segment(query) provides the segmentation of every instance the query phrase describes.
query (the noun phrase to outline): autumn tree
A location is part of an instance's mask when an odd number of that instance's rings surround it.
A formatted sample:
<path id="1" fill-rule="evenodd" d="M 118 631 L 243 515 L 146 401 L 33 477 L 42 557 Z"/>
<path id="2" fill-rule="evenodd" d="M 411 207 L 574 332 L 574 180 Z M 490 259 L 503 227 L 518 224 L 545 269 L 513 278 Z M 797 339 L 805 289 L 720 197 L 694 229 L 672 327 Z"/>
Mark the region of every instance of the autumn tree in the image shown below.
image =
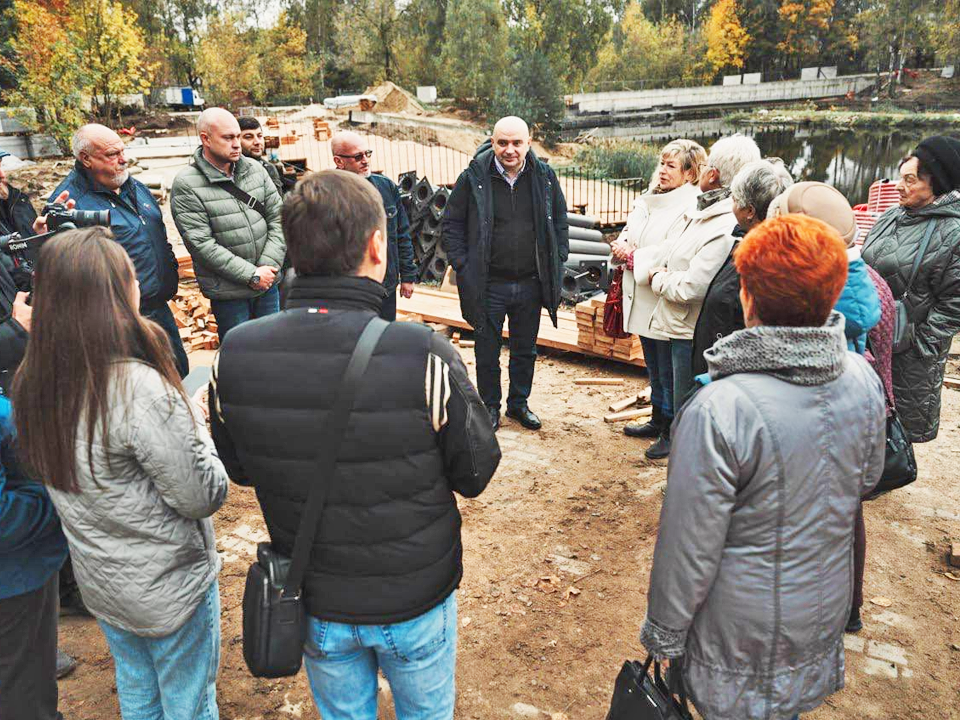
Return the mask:
<path id="1" fill-rule="evenodd" d="M 711 9 L 706 25 L 706 61 L 716 74 L 727 69 L 742 70 L 751 37 L 740 23 L 738 0 L 718 0 Z"/>
<path id="2" fill-rule="evenodd" d="M 358 85 L 368 85 L 381 80 L 399 80 L 399 55 L 407 6 L 402 7 L 394 0 L 353 0 L 343 5 L 337 17 L 336 25 L 338 29 L 337 47 L 339 67 L 351 70 L 355 81 Z"/>
<path id="3" fill-rule="evenodd" d="M 587 75 L 587 85 L 598 90 L 639 89 L 646 87 L 674 87 L 687 83 L 708 81 L 703 72 L 705 47 L 702 32 L 689 30 L 678 18 L 670 17 L 659 23 L 650 22 L 640 2 L 632 2 L 627 7 L 623 17 L 610 31 L 598 53 L 597 62 Z M 705 75 L 713 76 L 712 70 Z"/>
<path id="4" fill-rule="evenodd" d="M 441 61 L 441 55 L 445 34 L 446 19 L 449 0 L 411 0 L 407 7 L 403 32 L 400 43 L 399 62 L 400 77 L 402 82 L 411 86 L 420 85 L 436 85 L 443 72 Z"/>
<path id="5" fill-rule="evenodd" d="M 567 88 L 576 87 L 596 62 L 597 54 L 612 23 L 612 18 L 621 11 L 625 3 L 621 0 L 504 0 L 503 4 L 511 27 L 511 45 L 519 51 L 544 54 Z"/>
<path id="6" fill-rule="evenodd" d="M 13 10 L 17 19 L 15 35 L 9 40 L 13 58 L 0 60 L 16 77 L 18 87 L 4 93 L 3 100 L 6 104 L 31 108 L 35 115 L 21 117 L 28 124 L 35 122 L 36 127 L 52 135 L 63 152 L 68 152 L 72 132 L 84 122 L 82 107 L 82 96 L 89 85 L 74 36 L 74 19 L 65 0 L 13 0 Z"/>
<path id="7" fill-rule="evenodd" d="M 947 0 L 942 13 L 938 19 L 932 33 L 935 46 L 946 64 L 960 65 L 960 0 Z"/>
<path id="8" fill-rule="evenodd" d="M 215 104 L 232 105 L 236 99 L 246 96 L 253 100 L 263 97 L 264 86 L 260 71 L 259 59 L 255 51 L 258 43 L 256 29 L 250 28 L 241 14 L 235 12 L 213 17 L 208 23 L 207 30 L 200 40 L 197 50 L 197 62 L 202 75 L 205 98 Z"/>
<path id="9" fill-rule="evenodd" d="M 496 87 L 502 82 L 507 63 L 508 47 L 506 22 L 498 0 L 450 0 L 447 12 L 444 42 L 441 53 L 441 62 L 445 70 L 441 78 L 441 90 L 459 100 L 472 103 L 476 106 L 486 106 Z"/>
<path id="10" fill-rule="evenodd" d="M 812 61 L 821 56 L 824 49 L 824 42 L 833 20 L 834 0 L 785 0 L 781 6 L 778 13 L 782 28 L 781 33 L 782 39 L 778 45 L 779 50 L 787 60 L 788 66 L 799 68 L 808 61 Z"/>
<path id="11" fill-rule="evenodd" d="M 301 98 L 312 89 L 312 80 L 317 64 L 306 48 L 307 35 L 306 31 L 292 23 L 286 13 L 281 13 L 275 25 L 261 32 L 257 46 L 260 69 L 260 85 L 272 101 L 278 98 Z"/>
<path id="12" fill-rule="evenodd" d="M 72 0 L 71 9 L 73 36 L 92 94 L 93 107 L 99 116 L 108 117 L 112 115 L 114 100 L 119 95 L 146 91 L 149 87 L 148 78 L 151 68 L 146 60 L 147 51 L 143 32 L 138 23 L 137 14 L 112 0 Z"/>
<path id="13" fill-rule="evenodd" d="M 560 138 L 560 131 L 565 109 L 562 99 L 563 91 L 560 81 L 546 57 L 542 54 L 519 51 L 512 54 L 509 70 L 494 93 L 487 113 L 489 121 L 493 123 L 499 118 L 512 115 L 522 117 L 529 125 L 533 136 L 549 144 L 557 142 Z"/>

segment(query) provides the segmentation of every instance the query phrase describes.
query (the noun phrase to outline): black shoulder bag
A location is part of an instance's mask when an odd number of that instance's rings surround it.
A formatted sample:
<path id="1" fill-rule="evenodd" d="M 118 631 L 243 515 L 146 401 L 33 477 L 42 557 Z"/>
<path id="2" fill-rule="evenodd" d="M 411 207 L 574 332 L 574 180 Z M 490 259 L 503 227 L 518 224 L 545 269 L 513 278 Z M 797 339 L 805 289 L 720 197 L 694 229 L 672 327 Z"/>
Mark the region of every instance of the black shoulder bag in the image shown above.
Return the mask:
<path id="1" fill-rule="evenodd" d="M 893 340 L 893 354 L 899 354 L 904 352 L 915 344 L 915 321 L 912 315 L 912 310 L 907 303 L 906 298 L 915 280 L 921 263 L 924 257 L 934 230 L 936 226 L 936 221 L 930 220 L 912 266 L 911 272 L 904 290 L 900 297 L 895 301 L 895 318 Z"/>
<path id="2" fill-rule="evenodd" d="M 688 707 L 680 671 L 681 663 L 677 662 L 675 667 L 671 664 L 670 673 L 671 684 L 676 686 L 679 702 L 661 674 L 659 662 L 655 662 L 651 654 L 642 665 L 639 661 L 629 661 L 625 662 L 616 680 L 610 708 L 605 720 L 693 720 Z M 648 673 L 653 664 L 653 677 Z"/>
<path id="3" fill-rule="evenodd" d="M 231 180 L 230 181 L 218 183 L 219 186 L 240 201 L 241 203 L 254 210 L 265 218 L 267 213 L 265 205 L 254 197 L 243 190 Z"/>
<path id="4" fill-rule="evenodd" d="M 259 543 L 257 550 L 257 560 L 248 571 L 243 600 L 243 646 L 244 658 L 251 673 L 257 677 L 275 678 L 295 675 L 301 667 L 307 624 L 306 614 L 301 595 L 302 584 L 325 501 L 334 477 L 337 455 L 352 408 L 357 388 L 380 337 L 390 323 L 375 317 L 367 324 L 349 361 L 326 425 L 320 435 L 320 447 L 317 454 L 317 480 L 310 488 L 295 540 L 291 558 L 286 558 L 275 551 L 269 543 Z"/>

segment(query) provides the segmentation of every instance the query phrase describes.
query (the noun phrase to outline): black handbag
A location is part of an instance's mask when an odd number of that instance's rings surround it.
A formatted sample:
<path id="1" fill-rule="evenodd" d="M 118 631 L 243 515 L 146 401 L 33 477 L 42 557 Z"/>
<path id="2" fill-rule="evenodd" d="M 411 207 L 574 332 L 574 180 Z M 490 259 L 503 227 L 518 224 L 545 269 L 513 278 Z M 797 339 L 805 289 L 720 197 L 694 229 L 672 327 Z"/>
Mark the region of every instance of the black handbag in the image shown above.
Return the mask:
<path id="1" fill-rule="evenodd" d="M 648 656 L 643 665 L 638 661 L 629 661 L 625 662 L 616 680 L 611 705 L 605 720 L 692 720 L 678 666 L 671 668 L 671 680 L 676 686 L 679 702 L 661 675 L 659 662 L 654 661 L 653 656 Z M 653 675 L 648 674 L 652 664 Z"/>
<path id="2" fill-rule="evenodd" d="M 908 437 L 895 410 L 887 420 L 884 467 L 881 477 L 876 486 L 865 499 L 871 500 L 883 494 L 902 487 L 912 483 L 917 479 L 918 471 L 912 444 Z"/>
<path id="3" fill-rule="evenodd" d="M 352 408 L 357 387 L 382 334 L 389 323 L 379 318 L 374 318 L 364 328 L 338 389 L 334 404 L 320 438 L 320 445 L 317 455 L 317 481 L 310 488 L 290 559 L 283 556 L 268 543 L 259 543 L 257 550 L 257 560 L 248 571 L 243 600 L 243 653 L 248 668 L 255 677 L 277 678 L 294 675 L 300 670 L 307 627 L 307 618 L 301 595 L 301 588 L 321 515 L 335 469 L 337 455 Z"/>

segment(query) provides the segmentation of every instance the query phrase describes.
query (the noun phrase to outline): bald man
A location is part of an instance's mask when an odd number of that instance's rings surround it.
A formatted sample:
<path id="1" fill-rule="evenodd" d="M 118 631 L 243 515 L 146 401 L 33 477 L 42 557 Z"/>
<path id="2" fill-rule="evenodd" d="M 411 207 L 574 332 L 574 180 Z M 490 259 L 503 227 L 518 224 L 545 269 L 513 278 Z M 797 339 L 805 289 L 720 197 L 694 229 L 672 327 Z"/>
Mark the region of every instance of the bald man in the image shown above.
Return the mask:
<path id="1" fill-rule="evenodd" d="M 172 187 L 171 204 L 174 221 L 193 260 L 196 277 L 202 293 L 210 300 L 221 343 L 229 331 L 248 320 L 266 316 L 280 311 L 278 281 L 285 254 L 285 246 L 281 224 L 281 198 L 274 183 L 260 163 L 242 155 L 239 124 L 232 114 L 221 108 L 209 108 L 199 115 L 197 126 L 201 146 L 195 153 L 189 165 L 178 172 Z"/>
<path id="2" fill-rule="evenodd" d="M 131 176 L 127 169 L 124 143 L 116 132 L 101 124 L 87 124 L 77 130 L 72 139 L 72 149 L 75 159 L 74 169 L 50 195 L 51 203 L 65 191 L 76 201 L 75 209 L 86 211 L 110 211 L 111 229 L 114 239 L 124 248 L 134 265 L 141 292 L 140 313 L 161 326 L 170 339 L 177 368 L 181 376 L 185 377 L 189 370 L 189 364 L 176 323 L 167 303 L 176 294 L 178 282 L 178 265 L 169 241 L 159 205 L 147 187 Z"/>
<path id="3" fill-rule="evenodd" d="M 370 166 L 371 151 L 364 137 L 354 132 L 343 131 L 335 134 L 331 140 L 331 149 L 336 167 L 341 170 L 351 172 L 369 180 L 380 194 L 387 217 L 388 243 L 387 269 L 383 282 L 385 292 L 380 315 L 385 320 L 392 321 L 396 319 L 398 281 L 401 295 L 406 298 L 412 297 L 418 274 L 409 227 L 409 220 L 400 200 L 400 191 L 395 183 L 381 174 L 372 173 Z"/>
<path id="4" fill-rule="evenodd" d="M 462 313 L 476 331 L 475 352 L 479 393 L 487 408 L 493 427 L 500 427 L 501 388 L 499 363 L 504 321 L 509 317 L 509 386 L 506 415 L 528 429 L 539 430 L 542 422 L 529 408 L 528 399 L 532 389 L 541 307 L 546 308 L 556 327 L 562 274 L 569 247 L 566 203 L 554 171 L 533 153 L 528 125 L 519 117 L 504 117 L 496 123 L 491 141 L 482 144 L 470 165 L 462 172 L 448 201 L 443 217 L 442 243 L 456 274 Z"/>

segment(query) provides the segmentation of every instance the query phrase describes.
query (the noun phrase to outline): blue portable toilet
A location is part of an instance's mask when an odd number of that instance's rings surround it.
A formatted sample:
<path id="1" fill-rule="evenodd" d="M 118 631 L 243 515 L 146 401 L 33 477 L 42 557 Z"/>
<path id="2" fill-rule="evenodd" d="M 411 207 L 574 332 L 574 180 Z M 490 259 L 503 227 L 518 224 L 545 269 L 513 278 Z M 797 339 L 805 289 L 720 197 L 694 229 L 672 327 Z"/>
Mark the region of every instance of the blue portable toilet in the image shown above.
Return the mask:
<path id="1" fill-rule="evenodd" d="M 194 96 L 192 87 L 183 87 L 181 91 L 182 104 L 187 107 L 192 107 L 194 104 Z"/>

